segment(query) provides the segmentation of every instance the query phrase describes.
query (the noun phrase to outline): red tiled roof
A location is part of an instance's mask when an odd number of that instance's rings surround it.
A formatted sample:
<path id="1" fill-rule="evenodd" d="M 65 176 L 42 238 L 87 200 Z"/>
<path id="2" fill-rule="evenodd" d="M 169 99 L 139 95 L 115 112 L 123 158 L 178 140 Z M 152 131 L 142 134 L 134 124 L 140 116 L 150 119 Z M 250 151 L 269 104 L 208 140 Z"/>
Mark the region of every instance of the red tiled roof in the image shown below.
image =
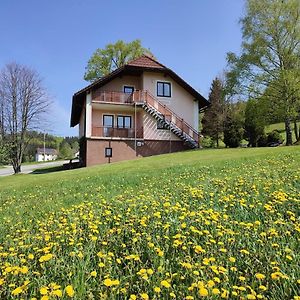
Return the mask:
<path id="1" fill-rule="evenodd" d="M 153 58 L 146 55 L 144 55 L 136 59 L 129 61 L 126 65 L 139 67 L 154 68 L 162 69 L 166 68 L 166 67 L 157 61 Z"/>

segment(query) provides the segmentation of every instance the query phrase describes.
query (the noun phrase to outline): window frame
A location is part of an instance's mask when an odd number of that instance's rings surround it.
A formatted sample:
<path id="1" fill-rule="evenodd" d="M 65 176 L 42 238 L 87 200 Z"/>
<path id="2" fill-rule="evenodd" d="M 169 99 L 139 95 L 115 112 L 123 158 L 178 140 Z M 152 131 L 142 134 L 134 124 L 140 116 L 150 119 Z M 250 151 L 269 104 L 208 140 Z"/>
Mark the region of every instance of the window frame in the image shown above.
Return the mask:
<path id="1" fill-rule="evenodd" d="M 112 128 L 114 128 L 114 115 L 107 114 L 103 114 L 102 121 L 102 123 L 103 127 Z M 112 126 L 109 126 L 105 125 L 104 119 L 106 118 L 104 117 L 112 117 Z"/>
<path id="2" fill-rule="evenodd" d="M 161 97 L 170 98 L 172 97 L 171 84 L 171 82 L 165 81 L 157 81 L 156 84 L 156 93 L 157 97 Z M 164 93 L 160 94 L 159 93 L 158 85 L 161 84 L 163 85 L 163 92 Z M 169 95 L 165 95 L 165 85 L 168 85 L 169 87 Z"/>
<path id="3" fill-rule="evenodd" d="M 132 116 L 128 115 L 117 115 L 117 123 L 116 125 L 118 129 L 131 129 L 132 127 Z M 125 124 L 124 120 L 125 122 L 125 118 L 129 118 L 130 119 L 130 123 L 129 127 L 125 127 L 124 124 Z M 119 118 L 122 118 L 122 125 L 123 125 L 121 128 L 119 125 Z"/>
<path id="4" fill-rule="evenodd" d="M 135 88 L 134 86 L 126 85 L 124 85 L 123 88 L 123 93 L 130 95 L 134 92 Z M 124 89 L 129 88 L 133 91 L 130 93 L 128 93 L 124 91 L 126 90 Z"/>
<path id="5" fill-rule="evenodd" d="M 112 157 L 112 147 L 105 147 L 105 152 L 104 150 L 105 157 L 110 158 Z"/>

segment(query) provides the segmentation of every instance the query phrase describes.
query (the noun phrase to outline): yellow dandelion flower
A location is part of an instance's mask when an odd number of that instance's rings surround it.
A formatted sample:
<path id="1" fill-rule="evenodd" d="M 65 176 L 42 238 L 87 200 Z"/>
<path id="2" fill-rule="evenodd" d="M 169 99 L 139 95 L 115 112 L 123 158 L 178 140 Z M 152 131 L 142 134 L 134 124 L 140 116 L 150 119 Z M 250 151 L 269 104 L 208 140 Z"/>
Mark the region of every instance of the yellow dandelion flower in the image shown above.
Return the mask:
<path id="1" fill-rule="evenodd" d="M 212 290 L 212 294 L 215 295 L 216 295 L 220 294 L 220 290 L 217 288 L 213 288 Z"/>
<path id="2" fill-rule="evenodd" d="M 162 282 L 161 280 L 161 286 L 165 287 L 166 288 L 170 288 L 171 286 L 171 285 L 167 280 L 163 280 Z"/>
<path id="3" fill-rule="evenodd" d="M 209 295 L 207 294 L 209 294 L 207 289 L 204 287 L 200 287 L 199 290 L 199 294 L 201 297 L 205 297 Z"/>
<path id="4" fill-rule="evenodd" d="M 140 295 L 143 300 L 149 300 L 149 297 L 147 293 L 141 293 Z"/>
<path id="5" fill-rule="evenodd" d="M 90 273 L 90 274 L 92 277 L 96 277 L 97 276 L 97 272 L 95 270 Z"/>
<path id="6" fill-rule="evenodd" d="M 46 287 L 41 287 L 40 290 L 40 294 L 43 295 L 47 295 L 48 291 L 48 288 Z"/>
<path id="7" fill-rule="evenodd" d="M 20 294 L 20 292 L 21 294 L 23 290 L 22 287 L 18 287 L 12 291 L 12 295 L 14 295 L 15 296 Z"/>
<path id="8" fill-rule="evenodd" d="M 59 289 L 57 289 L 53 291 L 52 290 L 51 294 L 57 296 L 58 297 L 62 297 L 62 291 Z"/>
<path id="9" fill-rule="evenodd" d="M 266 276 L 260 273 L 256 273 L 255 276 L 257 279 L 261 280 L 265 279 Z"/>
<path id="10" fill-rule="evenodd" d="M 67 285 L 69 286 L 66 286 L 65 290 L 66 294 L 70 297 L 73 297 L 75 294 L 75 292 L 72 285 Z"/>

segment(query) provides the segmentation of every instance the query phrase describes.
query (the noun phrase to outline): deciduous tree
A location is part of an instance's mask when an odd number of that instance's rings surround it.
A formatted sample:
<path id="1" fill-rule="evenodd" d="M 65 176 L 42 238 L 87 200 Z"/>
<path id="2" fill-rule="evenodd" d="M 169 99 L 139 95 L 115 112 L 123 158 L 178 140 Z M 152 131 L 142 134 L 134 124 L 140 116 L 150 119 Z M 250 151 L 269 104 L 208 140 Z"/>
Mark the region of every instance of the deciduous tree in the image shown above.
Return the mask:
<path id="1" fill-rule="evenodd" d="M 228 73 L 229 85 L 235 93 L 243 93 L 251 97 L 264 97 L 282 112 L 282 116 L 285 120 L 286 138 L 286 145 L 292 144 L 292 138 L 290 122 L 295 116 L 300 104 L 300 12 L 300 0 L 248 0 L 246 7 L 246 15 L 241 19 L 243 38 L 242 48 L 240 57 L 230 52 L 228 58 L 230 69 Z"/>
<path id="2" fill-rule="evenodd" d="M 45 89 L 42 84 L 42 81 L 37 72 L 27 67 L 14 63 L 12 63 L 5 66 L 0 72 L 0 105 L 1 127 L 1 133 L 3 142 L 8 149 L 10 159 L 12 163 L 15 173 L 19 173 L 21 170 L 21 164 L 24 152 L 29 140 L 27 131 L 40 128 L 45 119 L 45 112 L 49 109 L 50 101 Z"/>
<path id="3" fill-rule="evenodd" d="M 140 40 L 137 39 L 133 41 L 128 43 L 120 40 L 113 44 L 109 44 L 103 49 L 97 49 L 89 60 L 87 65 L 86 70 L 84 77 L 85 80 L 92 82 L 108 74 L 114 70 L 122 66 L 131 60 L 139 57 L 145 54 L 153 56 L 149 49 L 142 47 Z"/>

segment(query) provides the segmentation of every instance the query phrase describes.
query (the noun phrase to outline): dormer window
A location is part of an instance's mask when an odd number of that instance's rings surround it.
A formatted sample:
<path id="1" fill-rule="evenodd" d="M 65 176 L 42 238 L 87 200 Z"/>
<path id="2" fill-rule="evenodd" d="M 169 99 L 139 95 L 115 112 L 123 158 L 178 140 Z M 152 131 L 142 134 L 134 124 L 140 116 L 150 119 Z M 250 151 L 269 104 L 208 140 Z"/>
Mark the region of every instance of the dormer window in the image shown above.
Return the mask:
<path id="1" fill-rule="evenodd" d="M 157 83 L 157 96 L 160 97 L 171 97 L 171 83 L 167 82 L 163 82 L 159 81 Z"/>

